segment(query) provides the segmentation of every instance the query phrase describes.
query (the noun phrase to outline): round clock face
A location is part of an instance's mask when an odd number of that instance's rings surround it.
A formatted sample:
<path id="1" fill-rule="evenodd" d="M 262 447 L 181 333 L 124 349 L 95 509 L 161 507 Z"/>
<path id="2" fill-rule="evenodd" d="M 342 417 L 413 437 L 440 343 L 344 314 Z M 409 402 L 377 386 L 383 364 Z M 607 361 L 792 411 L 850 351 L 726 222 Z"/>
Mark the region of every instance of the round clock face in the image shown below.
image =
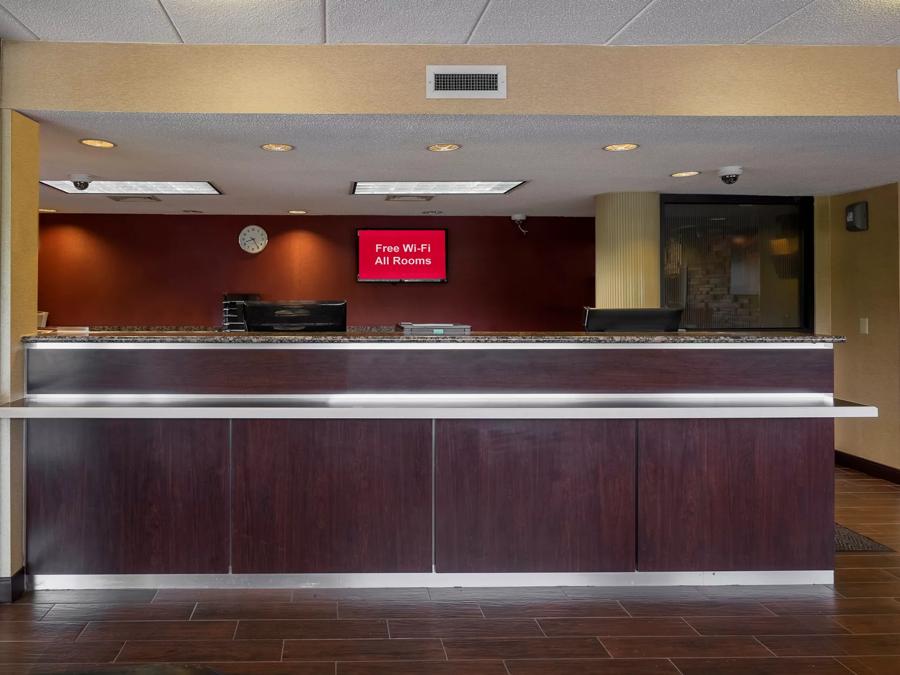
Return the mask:
<path id="1" fill-rule="evenodd" d="M 268 242 L 268 236 L 266 232 L 263 228 L 256 225 L 249 225 L 242 229 L 238 237 L 239 245 L 243 251 L 253 254 L 258 254 L 265 248 Z"/>

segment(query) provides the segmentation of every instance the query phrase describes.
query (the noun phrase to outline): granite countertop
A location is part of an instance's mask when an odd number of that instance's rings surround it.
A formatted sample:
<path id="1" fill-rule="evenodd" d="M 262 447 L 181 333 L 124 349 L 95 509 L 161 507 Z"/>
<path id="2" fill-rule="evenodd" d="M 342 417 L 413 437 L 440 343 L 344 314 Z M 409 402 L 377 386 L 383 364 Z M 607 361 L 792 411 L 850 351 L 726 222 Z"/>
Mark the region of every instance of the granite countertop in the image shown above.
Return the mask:
<path id="1" fill-rule="evenodd" d="M 400 333 L 371 332 L 367 331 L 340 333 L 240 333 L 209 330 L 170 330 L 92 331 L 88 333 L 57 333 L 50 330 L 22 337 L 25 344 L 46 343 L 210 343 L 214 344 L 317 343 L 563 343 L 620 343 L 624 344 L 657 343 L 663 344 L 680 343 L 745 343 L 749 344 L 768 343 L 845 343 L 846 337 L 797 333 L 743 332 L 732 331 L 724 332 L 622 333 L 548 332 L 475 332 L 466 336 L 405 336 Z"/>

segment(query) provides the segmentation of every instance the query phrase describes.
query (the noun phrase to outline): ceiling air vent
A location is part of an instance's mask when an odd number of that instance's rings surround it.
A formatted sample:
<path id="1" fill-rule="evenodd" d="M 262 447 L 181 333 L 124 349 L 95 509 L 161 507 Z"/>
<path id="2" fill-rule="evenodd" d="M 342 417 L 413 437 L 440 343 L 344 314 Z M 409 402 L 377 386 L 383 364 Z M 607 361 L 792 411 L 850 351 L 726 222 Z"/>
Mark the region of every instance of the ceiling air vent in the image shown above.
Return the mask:
<path id="1" fill-rule="evenodd" d="M 118 196 L 112 195 L 108 195 L 109 199 L 116 202 L 161 202 L 162 200 L 158 197 L 154 195 L 124 195 Z"/>
<path id="2" fill-rule="evenodd" d="M 432 99 L 506 99 L 506 65 L 489 66 L 481 65 L 427 65 L 426 70 L 426 97 Z"/>
<path id="3" fill-rule="evenodd" d="M 384 201 L 409 202 L 427 202 L 432 200 L 434 196 L 428 195 L 387 195 Z"/>

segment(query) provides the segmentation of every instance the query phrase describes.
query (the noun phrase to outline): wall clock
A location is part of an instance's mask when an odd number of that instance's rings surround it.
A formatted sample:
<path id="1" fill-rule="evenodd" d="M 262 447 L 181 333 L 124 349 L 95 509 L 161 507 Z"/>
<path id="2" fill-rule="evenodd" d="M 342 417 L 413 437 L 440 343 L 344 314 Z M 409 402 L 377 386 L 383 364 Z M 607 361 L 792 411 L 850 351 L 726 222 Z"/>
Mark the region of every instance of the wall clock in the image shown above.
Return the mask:
<path id="1" fill-rule="evenodd" d="M 238 237 L 238 243 L 243 251 L 253 254 L 257 254 L 264 250 L 268 242 L 268 237 L 267 233 L 262 227 L 255 225 L 248 225 L 241 230 Z"/>

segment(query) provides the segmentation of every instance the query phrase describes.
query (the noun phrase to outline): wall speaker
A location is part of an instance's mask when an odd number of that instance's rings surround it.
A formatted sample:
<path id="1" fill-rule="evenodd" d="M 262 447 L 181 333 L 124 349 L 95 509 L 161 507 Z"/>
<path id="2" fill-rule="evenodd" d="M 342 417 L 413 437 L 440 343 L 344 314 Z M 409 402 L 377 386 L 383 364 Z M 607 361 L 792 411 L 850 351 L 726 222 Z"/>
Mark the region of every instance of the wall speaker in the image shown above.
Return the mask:
<path id="1" fill-rule="evenodd" d="M 852 232 L 868 231 L 868 203 L 864 201 L 848 205 L 845 210 L 845 222 L 846 230 Z"/>

